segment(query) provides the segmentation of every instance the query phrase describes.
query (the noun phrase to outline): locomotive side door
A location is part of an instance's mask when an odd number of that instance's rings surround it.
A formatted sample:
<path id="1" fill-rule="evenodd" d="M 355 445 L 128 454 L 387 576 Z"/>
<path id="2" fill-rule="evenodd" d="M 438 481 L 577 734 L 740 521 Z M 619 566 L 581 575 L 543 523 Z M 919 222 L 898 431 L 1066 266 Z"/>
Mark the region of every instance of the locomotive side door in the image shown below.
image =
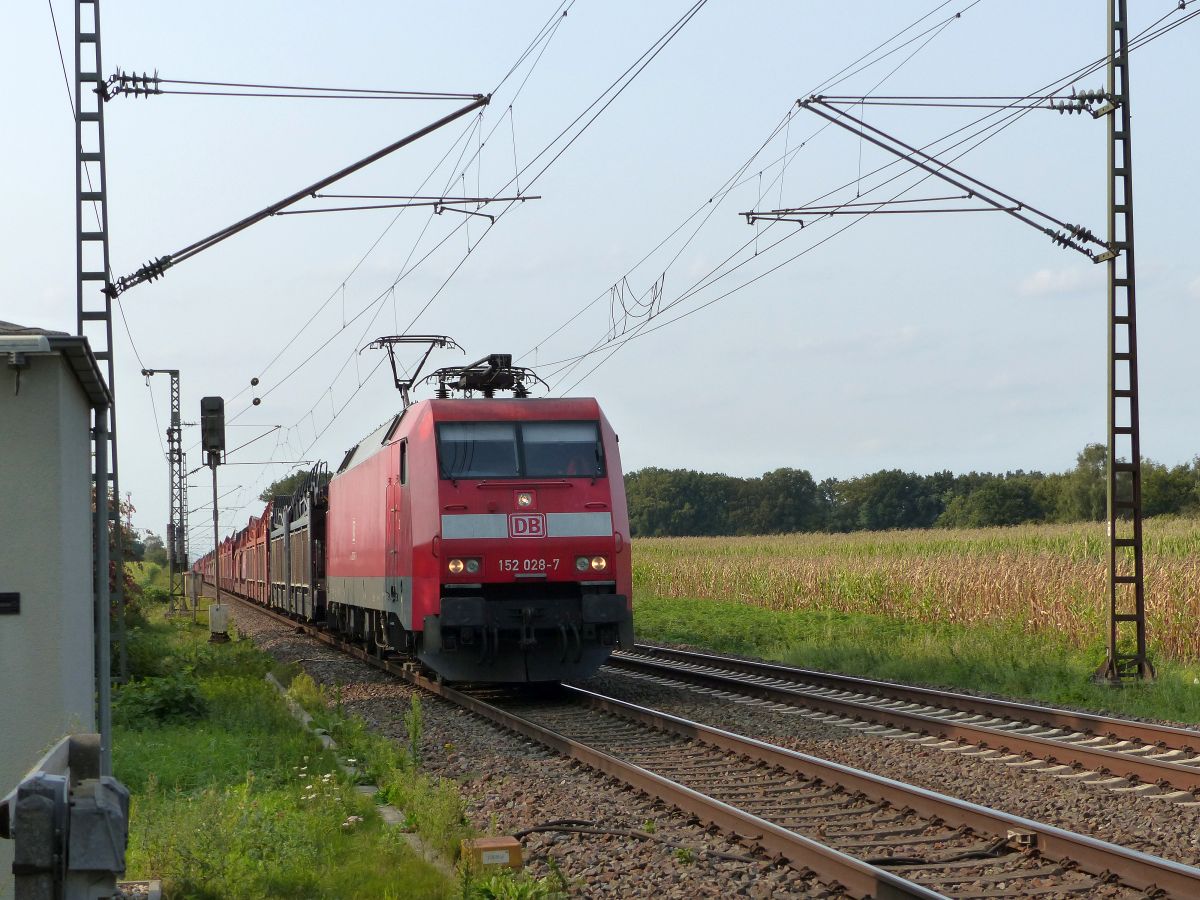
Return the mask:
<path id="1" fill-rule="evenodd" d="M 398 578 L 399 574 L 399 531 L 400 501 L 400 488 L 398 476 L 392 475 L 387 478 L 386 511 L 386 552 L 385 571 L 388 594 L 395 592 L 395 596 L 399 596 Z"/>
<path id="2" fill-rule="evenodd" d="M 399 445 L 398 462 L 396 477 L 397 493 L 396 513 L 389 532 L 389 539 L 394 541 L 398 552 L 394 554 L 397 591 L 399 601 L 401 625 L 412 631 L 412 541 L 411 518 L 411 492 L 409 482 L 408 440 L 402 440 Z"/>

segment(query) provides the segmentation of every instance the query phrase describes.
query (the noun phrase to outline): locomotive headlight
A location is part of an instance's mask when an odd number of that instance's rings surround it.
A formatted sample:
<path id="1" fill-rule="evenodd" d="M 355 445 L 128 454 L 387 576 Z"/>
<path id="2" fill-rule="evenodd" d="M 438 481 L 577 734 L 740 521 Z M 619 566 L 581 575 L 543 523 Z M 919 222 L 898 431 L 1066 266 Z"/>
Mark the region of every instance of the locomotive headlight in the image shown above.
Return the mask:
<path id="1" fill-rule="evenodd" d="M 467 559 L 465 562 L 465 568 L 467 573 L 474 574 L 480 570 L 480 561 L 477 559 Z"/>
<path id="2" fill-rule="evenodd" d="M 607 565 L 607 560 L 601 556 L 595 556 L 590 561 L 590 565 L 592 569 L 598 572 L 606 569 Z"/>
<path id="3" fill-rule="evenodd" d="M 524 491 L 516 493 L 516 503 L 518 507 L 525 508 L 532 506 L 533 500 L 533 493 Z"/>
<path id="4" fill-rule="evenodd" d="M 464 560 L 455 558 L 448 561 L 448 567 L 449 572 L 456 575 L 462 573 L 465 567 Z"/>
<path id="5" fill-rule="evenodd" d="M 576 560 L 576 567 L 578 571 L 582 572 L 587 570 L 590 564 L 589 558 L 580 556 Z"/>

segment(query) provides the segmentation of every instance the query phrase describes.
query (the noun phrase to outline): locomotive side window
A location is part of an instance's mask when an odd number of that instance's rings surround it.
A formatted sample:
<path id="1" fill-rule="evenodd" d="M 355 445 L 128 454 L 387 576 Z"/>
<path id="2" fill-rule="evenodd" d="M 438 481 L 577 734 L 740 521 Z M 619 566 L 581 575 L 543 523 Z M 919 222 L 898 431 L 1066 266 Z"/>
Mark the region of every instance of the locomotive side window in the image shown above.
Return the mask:
<path id="1" fill-rule="evenodd" d="M 598 477 L 604 475 L 603 454 L 597 424 L 593 422 L 530 422 L 521 424 L 521 435 L 524 454 L 524 474 L 531 477 Z"/>
<path id="2" fill-rule="evenodd" d="M 519 477 L 560 478 L 569 477 L 594 478 L 604 476 L 604 460 L 598 425 L 595 421 L 575 422 L 511 422 L 449 422 L 438 425 L 438 448 L 441 477 L 451 479 L 478 478 L 515 478 Z"/>
<path id="3" fill-rule="evenodd" d="M 408 483 L 408 464 L 407 441 L 402 441 L 400 445 L 399 478 L 399 482 L 403 485 Z"/>
<path id="4" fill-rule="evenodd" d="M 515 424 L 502 422 L 442 423 L 438 429 L 439 458 L 442 477 L 452 479 L 517 477 L 519 473 Z"/>

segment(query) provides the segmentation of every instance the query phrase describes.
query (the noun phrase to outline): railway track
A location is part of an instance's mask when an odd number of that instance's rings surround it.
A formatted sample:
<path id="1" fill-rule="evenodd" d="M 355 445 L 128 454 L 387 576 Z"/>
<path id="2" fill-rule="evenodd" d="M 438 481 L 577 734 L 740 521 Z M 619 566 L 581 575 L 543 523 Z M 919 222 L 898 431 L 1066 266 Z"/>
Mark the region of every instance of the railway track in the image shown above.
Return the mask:
<path id="1" fill-rule="evenodd" d="M 907 740 L 1022 768 L 1058 778 L 1084 781 L 1118 792 L 1131 793 L 1185 805 L 1200 805 L 1196 794 L 1200 786 L 1200 731 L 902 685 L 650 645 L 639 645 L 633 652 L 616 652 L 607 664 L 614 669 L 717 694 L 738 695 L 806 711 L 818 721 L 853 728 L 864 733 Z"/>
<path id="2" fill-rule="evenodd" d="M 802 870 L 814 872 L 831 890 L 862 897 L 921 897 L 1084 896 L 1089 897 L 1200 896 L 1200 870 L 884 778 L 567 685 L 550 698 L 531 699 L 528 693 L 494 688 L 460 690 L 429 679 L 410 666 L 370 655 L 361 647 L 252 603 L 246 605 L 377 667 L 740 837 Z"/>

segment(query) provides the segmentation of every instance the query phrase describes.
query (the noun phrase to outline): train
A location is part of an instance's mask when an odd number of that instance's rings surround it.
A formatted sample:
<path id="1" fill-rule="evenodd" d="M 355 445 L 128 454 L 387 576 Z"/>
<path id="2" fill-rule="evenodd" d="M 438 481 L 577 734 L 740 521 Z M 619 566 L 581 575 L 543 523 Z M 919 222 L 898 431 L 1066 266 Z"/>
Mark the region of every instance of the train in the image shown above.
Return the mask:
<path id="1" fill-rule="evenodd" d="M 630 532 L 617 435 L 594 398 L 530 398 L 510 357 L 494 354 L 466 368 L 439 371 L 438 396 L 406 406 L 348 451 L 332 474 L 324 463 L 314 466 L 291 495 L 272 497 L 262 512 L 217 547 L 221 589 L 364 645 L 370 653 L 415 660 L 446 681 L 515 683 L 587 678 L 617 649 L 633 647 Z M 212 551 L 193 565 L 209 584 L 215 577 Z M 506 387 L 513 396 L 495 396 Z M 466 396 L 450 396 L 454 386 Z"/>

